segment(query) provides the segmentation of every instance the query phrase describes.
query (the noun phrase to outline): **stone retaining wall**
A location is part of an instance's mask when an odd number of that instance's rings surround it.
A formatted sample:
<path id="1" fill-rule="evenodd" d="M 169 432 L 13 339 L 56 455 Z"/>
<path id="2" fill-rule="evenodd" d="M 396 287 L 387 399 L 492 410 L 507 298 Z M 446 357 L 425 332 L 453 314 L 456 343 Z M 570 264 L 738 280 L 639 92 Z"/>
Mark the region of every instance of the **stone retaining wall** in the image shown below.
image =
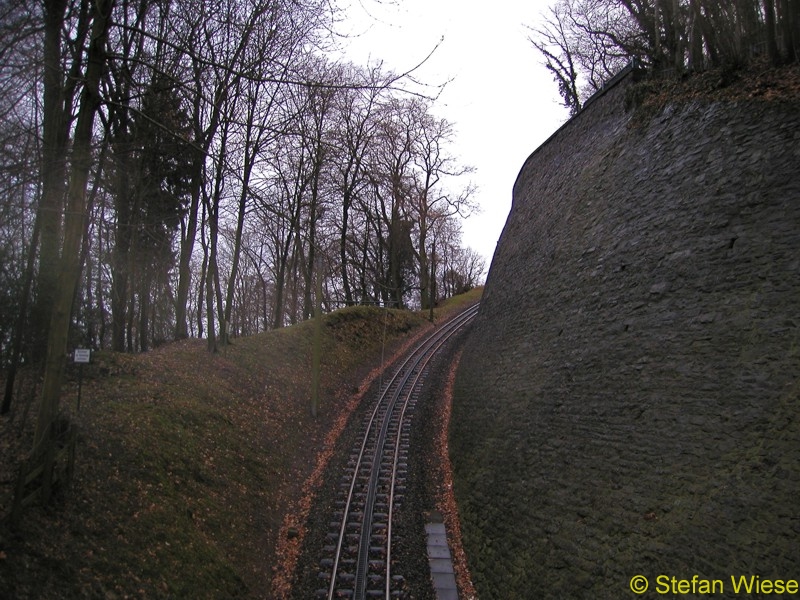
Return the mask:
<path id="1" fill-rule="evenodd" d="M 673 104 L 645 122 L 636 124 L 622 102 L 631 81 L 628 77 L 563 127 L 527 160 L 515 185 L 512 209 L 494 256 L 479 317 L 465 349 L 457 379 L 450 442 L 465 541 L 480 598 L 633 598 L 628 581 L 637 573 L 648 577 L 653 598 L 659 577 L 723 579 L 726 597 L 734 597 L 731 575 L 800 580 L 800 256 L 800 103 L 758 101 Z"/>

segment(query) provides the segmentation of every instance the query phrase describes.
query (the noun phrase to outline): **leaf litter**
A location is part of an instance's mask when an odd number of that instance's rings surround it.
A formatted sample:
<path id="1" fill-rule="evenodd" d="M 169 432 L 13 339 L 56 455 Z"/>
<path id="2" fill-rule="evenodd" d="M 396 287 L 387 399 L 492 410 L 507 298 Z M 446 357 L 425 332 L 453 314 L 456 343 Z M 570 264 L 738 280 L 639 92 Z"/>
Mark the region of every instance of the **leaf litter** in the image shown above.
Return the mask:
<path id="1" fill-rule="evenodd" d="M 80 413 L 77 409 L 77 373 L 71 367 L 62 398 L 63 412 L 81 427 L 72 488 L 62 491 L 49 506 L 31 506 L 16 526 L 0 523 L 0 598 L 247 598 L 282 597 L 291 586 L 293 565 L 301 548 L 304 524 L 316 486 L 348 418 L 379 371 L 381 359 L 399 350 L 427 323 L 421 314 L 356 307 L 325 315 L 323 331 L 322 402 L 317 420 L 310 416 L 312 322 L 233 341 L 216 355 L 206 352 L 203 340 L 183 340 L 137 356 L 100 351 L 84 371 Z M 30 441 L 35 405 L 24 420 L 21 409 L 0 421 L 3 432 L 0 453 L 0 509 L 5 516 L 12 505 L 14 468 Z"/>

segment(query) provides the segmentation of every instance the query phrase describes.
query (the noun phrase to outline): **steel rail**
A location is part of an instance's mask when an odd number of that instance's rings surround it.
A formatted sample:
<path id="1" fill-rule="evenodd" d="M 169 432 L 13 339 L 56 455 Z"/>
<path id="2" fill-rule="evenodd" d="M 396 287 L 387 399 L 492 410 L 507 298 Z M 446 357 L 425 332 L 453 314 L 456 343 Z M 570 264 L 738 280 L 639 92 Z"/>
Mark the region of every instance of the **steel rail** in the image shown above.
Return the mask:
<path id="1" fill-rule="evenodd" d="M 394 441 L 393 454 L 388 499 L 385 571 L 385 595 L 389 598 L 391 583 L 391 553 L 392 523 L 403 423 L 410 398 L 420 382 L 429 362 L 443 344 L 465 324 L 477 314 L 477 303 L 449 321 L 416 346 L 396 369 L 390 380 L 386 382 L 368 419 L 350 480 L 338 530 L 327 595 L 329 600 L 335 597 L 342 553 L 357 483 L 368 467 L 368 484 L 361 522 L 356 565 L 354 598 L 364 598 L 367 574 L 369 569 L 369 555 L 376 496 L 381 472 L 381 458 L 387 449 L 387 434 L 393 419 L 397 419 L 397 430 Z M 374 453 L 370 464 L 364 460 L 370 442 L 374 442 Z M 398 415 L 394 415 L 395 409 L 405 395 Z"/>
<path id="2" fill-rule="evenodd" d="M 391 553 L 392 531 L 392 521 L 394 506 L 394 491 L 397 475 L 400 451 L 400 438 L 407 408 L 409 399 L 420 382 L 429 362 L 433 359 L 436 353 L 463 324 L 477 314 L 477 306 L 470 314 L 469 317 L 445 337 L 441 338 L 438 344 L 426 355 L 424 363 L 414 380 L 404 403 L 400 416 L 397 434 L 397 443 L 395 444 L 391 478 L 391 487 L 389 495 L 389 501 L 386 550 L 387 554 L 386 562 L 385 593 L 386 598 L 390 598 L 391 576 Z"/>

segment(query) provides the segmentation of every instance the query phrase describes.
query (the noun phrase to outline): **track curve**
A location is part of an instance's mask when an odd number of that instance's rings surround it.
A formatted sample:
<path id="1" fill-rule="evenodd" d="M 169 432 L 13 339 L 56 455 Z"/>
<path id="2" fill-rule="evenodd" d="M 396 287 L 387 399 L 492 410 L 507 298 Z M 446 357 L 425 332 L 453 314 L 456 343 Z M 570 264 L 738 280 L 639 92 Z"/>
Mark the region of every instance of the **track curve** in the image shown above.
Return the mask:
<path id="1" fill-rule="evenodd" d="M 382 385 L 373 408 L 365 417 L 340 482 L 335 516 L 329 523 L 328 541 L 320 565 L 320 577 L 327 582 L 327 588 L 317 592 L 319 598 L 404 598 L 404 578 L 393 570 L 392 549 L 393 515 L 405 492 L 410 422 L 408 416 L 424 384 L 428 366 L 444 344 L 472 320 L 479 310 L 477 303 L 440 326 L 417 345 L 393 371 L 392 375 Z"/>

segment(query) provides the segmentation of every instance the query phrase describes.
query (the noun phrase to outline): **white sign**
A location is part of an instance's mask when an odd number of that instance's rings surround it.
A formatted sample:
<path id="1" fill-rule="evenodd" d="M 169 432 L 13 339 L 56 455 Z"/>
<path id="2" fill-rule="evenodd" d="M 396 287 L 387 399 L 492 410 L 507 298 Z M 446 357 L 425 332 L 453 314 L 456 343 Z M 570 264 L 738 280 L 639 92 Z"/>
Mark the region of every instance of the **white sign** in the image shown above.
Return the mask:
<path id="1" fill-rule="evenodd" d="M 74 362 L 84 364 L 90 363 L 91 351 L 90 349 L 75 348 L 74 353 Z"/>

